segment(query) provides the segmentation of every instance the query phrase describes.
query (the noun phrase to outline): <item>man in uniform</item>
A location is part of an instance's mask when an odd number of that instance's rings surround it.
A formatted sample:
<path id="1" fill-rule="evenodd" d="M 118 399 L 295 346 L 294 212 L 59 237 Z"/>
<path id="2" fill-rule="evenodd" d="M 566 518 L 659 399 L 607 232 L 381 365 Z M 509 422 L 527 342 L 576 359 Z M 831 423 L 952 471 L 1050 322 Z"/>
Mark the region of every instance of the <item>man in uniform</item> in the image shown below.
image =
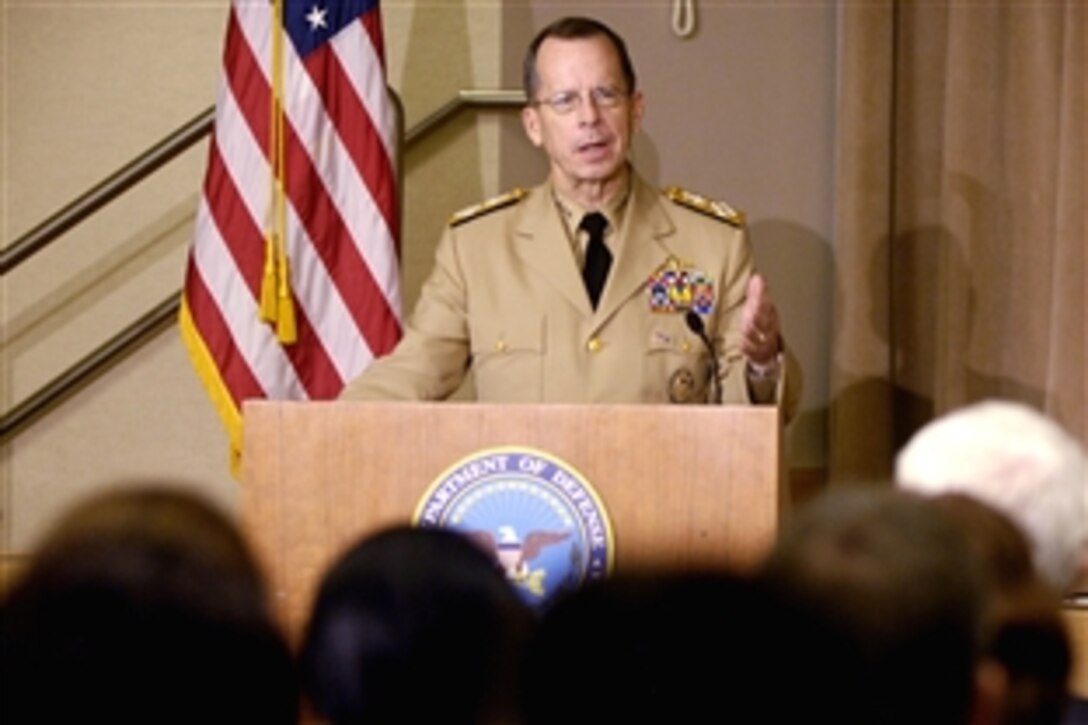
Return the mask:
<path id="1" fill-rule="evenodd" d="M 660 191 L 644 182 L 628 164 L 628 151 L 643 114 L 643 101 L 624 42 L 608 26 L 586 18 L 564 18 L 541 31 L 530 46 L 523 71 L 528 102 L 521 115 L 528 138 L 548 155 L 551 170 L 545 184 L 530 190 L 519 189 L 453 216 L 437 249 L 436 264 L 398 347 L 346 387 L 343 399 L 443 399 L 453 393 L 471 369 L 479 400 L 508 402 L 781 403 L 787 419 L 795 412 L 800 394 L 800 371 L 781 339 L 778 316 L 765 282 L 755 271 L 741 215 L 725 205 L 676 188 Z"/>

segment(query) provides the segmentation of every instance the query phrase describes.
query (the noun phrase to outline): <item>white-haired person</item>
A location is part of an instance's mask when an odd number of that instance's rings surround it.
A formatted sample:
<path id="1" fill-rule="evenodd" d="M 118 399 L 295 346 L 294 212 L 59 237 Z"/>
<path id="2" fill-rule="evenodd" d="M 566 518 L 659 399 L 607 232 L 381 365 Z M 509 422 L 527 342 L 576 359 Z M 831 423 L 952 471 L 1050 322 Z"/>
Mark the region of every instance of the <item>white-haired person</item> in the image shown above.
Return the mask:
<path id="1" fill-rule="evenodd" d="M 1040 575 L 1062 592 L 1067 592 L 1088 575 L 1088 457 L 1083 446 L 1058 424 L 1028 406 L 1012 402 L 991 400 L 968 406 L 934 420 L 917 432 L 896 458 L 896 479 L 900 487 L 924 494 L 955 493 L 967 494 L 1001 511 L 1019 525 L 1031 543 L 1034 563 Z"/>

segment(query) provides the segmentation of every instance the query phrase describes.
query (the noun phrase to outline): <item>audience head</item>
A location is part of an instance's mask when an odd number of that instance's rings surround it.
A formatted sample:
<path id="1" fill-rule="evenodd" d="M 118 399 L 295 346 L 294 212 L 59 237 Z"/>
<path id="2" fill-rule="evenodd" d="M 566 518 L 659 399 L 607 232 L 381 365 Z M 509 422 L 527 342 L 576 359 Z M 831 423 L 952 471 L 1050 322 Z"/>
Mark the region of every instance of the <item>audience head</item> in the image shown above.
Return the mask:
<path id="1" fill-rule="evenodd" d="M 302 685 L 314 709 L 334 724 L 422 722 L 471 723 L 504 721 L 511 711 L 517 658 L 533 617 L 510 586 L 494 560 L 463 536 L 446 530 L 402 527 L 386 530 L 362 540 L 342 556 L 324 577 L 313 609 L 301 654 Z"/>
<path id="2" fill-rule="evenodd" d="M 1072 663 L 1070 647 L 1060 614 L 1060 598 L 1036 574 L 1027 540 L 1017 526 L 1005 515 L 972 497 L 955 493 L 941 494 L 930 499 L 933 506 L 959 529 L 983 563 L 987 594 L 982 623 L 984 661 L 980 673 L 980 684 L 985 685 L 994 720 L 1005 725 L 1022 725 L 1059 722 L 1068 701 L 1068 679 Z"/>
<path id="3" fill-rule="evenodd" d="M 818 627 L 837 640 L 844 658 L 827 666 L 846 665 L 845 676 L 837 679 L 840 698 L 852 699 L 850 719 L 859 722 L 908 723 L 965 723 L 971 713 L 985 592 L 979 562 L 955 527 L 922 499 L 901 492 L 879 489 L 837 490 L 806 505 L 785 528 L 763 571 L 768 585 L 796 607 L 808 611 Z M 823 653 L 801 652 L 817 668 Z"/>
<path id="4" fill-rule="evenodd" d="M 927 425 L 916 434 L 897 457 L 896 478 L 902 488 L 926 494 L 957 492 L 970 495 L 1005 513 L 1024 530 L 1030 542 L 1037 571 L 1063 592 L 1083 574 L 1088 555 L 1088 457 L 1080 444 L 1051 420 L 1024 405 L 990 400 L 955 411 Z"/>
<path id="5" fill-rule="evenodd" d="M 755 710 L 765 722 L 806 721 L 828 692 L 818 670 L 799 674 L 793 663 L 795 622 L 773 597 L 748 578 L 722 571 L 627 571 L 565 595 L 545 611 L 527 649 L 520 692 L 522 719 L 525 724 L 626 722 L 698 722 L 709 718 L 728 722 L 731 716 L 743 722 Z M 828 642 L 812 637 L 804 644 L 821 647 Z M 785 687 L 791 696 L 780 697 Z"/>
<path id="6" fill-rule="evenodd" d="M 261 576 L 240 534 L 225 516 L 189 494 L 162 488 L 138 488 L 100 495 L 69 512 L 45 539 L 2 606 L 0 681 L 4 682 L 5 714 L 14 722 L 102 721 L 111 723 L 228 721 L 295 722 L 298 713 L 290 653 L 267 612 Z"/>

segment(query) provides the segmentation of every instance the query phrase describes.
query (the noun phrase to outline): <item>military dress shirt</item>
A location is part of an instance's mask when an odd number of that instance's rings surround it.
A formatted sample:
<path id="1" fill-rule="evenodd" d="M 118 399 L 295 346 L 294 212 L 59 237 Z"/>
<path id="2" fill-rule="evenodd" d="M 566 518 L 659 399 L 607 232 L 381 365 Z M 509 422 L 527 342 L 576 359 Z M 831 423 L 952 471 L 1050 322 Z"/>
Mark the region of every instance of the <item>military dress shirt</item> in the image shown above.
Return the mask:
<path id="1" fill-rule="evenodd" d="M 796 409 L 800 391 L 800 370 L 790 352 L 784 349 L 781 375 L 762 394 L 767 400 L 753 401 L 741 344 L 741 317 L 747 282 L 753 272 L 753 261 L 741 216 L 719 203 L 682 191 L 660 192 L 632 173 L 628 197 L 617 216 L 620 226 L 606 238 L 614 259 L 597 310 L 591 309 L 568 228 L 549 183 L 527 191 L 520 189 L 453 216 L 438 245 L 435 265 L 397 347 L 386 357 L 377 360 L 343 390 L 343 399 L 422 400 L 446 399 L 471 371 L 478 400 L 491 402 L 644 403 L 691 403 L 708 401 L 710 368 L 708 347 L 689 329 L 684 319 L 688 309 L 695 308 L 702 318 L 718 359 L 722 403 L 779 402 L 788 420 Z"/>

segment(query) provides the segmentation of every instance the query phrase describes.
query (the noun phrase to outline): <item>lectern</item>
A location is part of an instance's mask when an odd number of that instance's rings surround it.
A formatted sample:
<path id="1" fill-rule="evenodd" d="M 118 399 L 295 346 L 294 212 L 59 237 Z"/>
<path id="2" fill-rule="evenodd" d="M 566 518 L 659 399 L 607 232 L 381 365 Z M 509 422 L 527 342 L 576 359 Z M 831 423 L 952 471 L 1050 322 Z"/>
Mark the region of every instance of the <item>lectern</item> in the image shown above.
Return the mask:
<path id="1" fill-rule="evenodd" d="M 432 484 L 460 460 L 490 449 L 529 448 L 550 456 L 577 471 L 596 492 L 611 520 L 615 570 L 647 566 L 747 565 L 770 547 L 777 527 L 782 496 L 781 421 L 774 407 L 610 405 L 500 405 L 476 403 L 253 402 L 245 404 L 242 523 L 270 576 L 278 610 L 290 632 L 300 632 L 320 578 L 333 559 L 359 537 L 386 526 L 409 521 Z"/>

